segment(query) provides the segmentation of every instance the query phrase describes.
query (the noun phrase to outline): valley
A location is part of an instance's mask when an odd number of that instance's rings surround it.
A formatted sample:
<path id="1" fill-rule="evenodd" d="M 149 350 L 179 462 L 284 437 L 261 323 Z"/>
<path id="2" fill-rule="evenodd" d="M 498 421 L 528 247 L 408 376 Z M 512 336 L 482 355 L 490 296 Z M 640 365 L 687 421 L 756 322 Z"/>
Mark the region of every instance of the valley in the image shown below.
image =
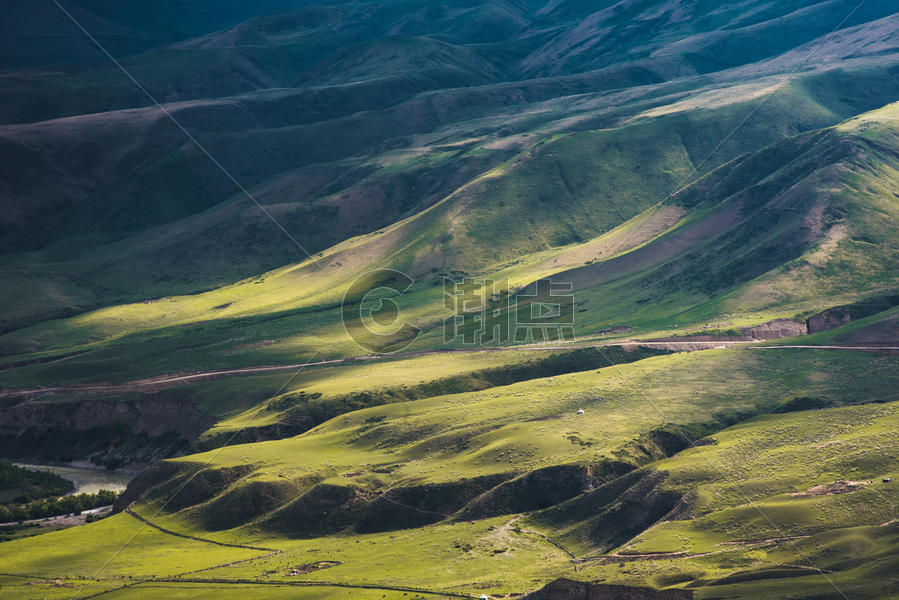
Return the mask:
<path id="1" fill-rule="evenodd" d="M 85 524 L 0 542 L 0 598 L 254 598 L 343 599 L 480 598 L 853 599 L 899 599 L 899 435 L 899 15 L 892 1 L 707 2 L 700 0 L 391 0 L 119 3 L 102 0 L 53 0 L 40 8 L 12 0 L 0 45 L 0 458 L 26 464 L 86 464 L 121 491 L 110 513 Z"/>

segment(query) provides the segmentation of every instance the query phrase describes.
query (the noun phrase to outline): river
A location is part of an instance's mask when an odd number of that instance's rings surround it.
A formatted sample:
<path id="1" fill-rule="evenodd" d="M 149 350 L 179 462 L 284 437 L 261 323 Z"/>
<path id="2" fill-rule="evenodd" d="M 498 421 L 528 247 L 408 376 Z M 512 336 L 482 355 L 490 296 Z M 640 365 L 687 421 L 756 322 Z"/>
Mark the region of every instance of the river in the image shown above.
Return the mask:
<path id="1" fill-rule="evenodd" d="M 132 472 L 73 466 L 38 465 L 32 464 L 16 463 L 20 466 L 28 469 L 53 472 L 75 483 L 75 490 L 71 493 L 96 493 L 102 489 L 118 492 L 124 491 L 128 484 L 137 474 Z"/>

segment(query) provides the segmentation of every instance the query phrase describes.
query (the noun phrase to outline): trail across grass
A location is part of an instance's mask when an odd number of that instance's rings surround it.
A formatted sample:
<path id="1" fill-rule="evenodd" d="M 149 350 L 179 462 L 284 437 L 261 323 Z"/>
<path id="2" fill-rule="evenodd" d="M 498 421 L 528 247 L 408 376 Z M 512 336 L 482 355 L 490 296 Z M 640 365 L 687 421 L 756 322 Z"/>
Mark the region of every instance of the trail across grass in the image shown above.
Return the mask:
<path id="1" fill-rule="evenodd" d="M 411 358 L 421 356 L 530 351 L 539 352 L 551 352 L 592 348 L 641 346 L 649 348 L 672 349 L 682 351 L 693 351 L 742 347 L 761 349 L 799 349 L 886 352 L 899 352 L 899 344 L 833 345 L 760 345 L 756 342 L 738 341 L 667 341 L 635 340 L 618 342 L 540 346 L 520 346 L 422 351 L 406 353 L 373 355 L 300 363 L 261 366 L 167 375 L 137 380 L 120 384 L 100 384 L 52 386 L 24 389 L 12 389 L 0 390 L 0 398 L 52 393 L 95 392 L 118 393 L 174 387 L 200 381 L 308 368 Z"/>
<path id="2" fill-rule="evenodd" d="M 95 598 L 121 591 L 126 588 L 137 587 L 147 583 L 157 584 L 162 583 L 236 585 L 287 587 L 344 588 L 349 589 L 390 591 L 421 594 L 431 596 L 447 598 L 472 598 L 470 594 L 431 590 L 416 587 L 399 585 L 393 586 L 333 581 L 261 581 L 257 579 L 202 578 L 186 577 L 200 572 L 229 567 L 271 557 L 281 554 L 282 550 L 263 547 L 228 543 L 177 532 L 162 526 L 142 516 L 130 509 L 126 509 L 124 512 L 149 527 L 168 535 L 223 547 L 262 551 L 267 553 L 259 556 L 237 560 L 200 569 L 169 577 L 142 579 L 117 588 L 100 592 L 83 598 Z M 21 576 L 8 574 L 15 577 Z"/>

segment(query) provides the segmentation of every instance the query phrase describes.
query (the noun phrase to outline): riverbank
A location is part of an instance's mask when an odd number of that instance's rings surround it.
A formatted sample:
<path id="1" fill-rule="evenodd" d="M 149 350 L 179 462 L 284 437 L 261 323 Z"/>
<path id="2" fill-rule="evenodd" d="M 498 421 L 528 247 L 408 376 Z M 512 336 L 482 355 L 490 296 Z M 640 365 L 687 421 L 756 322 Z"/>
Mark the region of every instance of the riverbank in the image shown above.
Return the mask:
<path id="1" fill-rule="evenodd" d="M 13 463 L 26 469 L 53 472 L 74 483 L 75 487 L 71 494 L 77 494 L 86 493 L 95 494 L 101 490 L 113 491 L 118 493 L 124 491 L 130 481 L 136 476 L 136 472 L 113 470 L 83 466 L 69 465 L 54 465 L 19 463 Z"/>

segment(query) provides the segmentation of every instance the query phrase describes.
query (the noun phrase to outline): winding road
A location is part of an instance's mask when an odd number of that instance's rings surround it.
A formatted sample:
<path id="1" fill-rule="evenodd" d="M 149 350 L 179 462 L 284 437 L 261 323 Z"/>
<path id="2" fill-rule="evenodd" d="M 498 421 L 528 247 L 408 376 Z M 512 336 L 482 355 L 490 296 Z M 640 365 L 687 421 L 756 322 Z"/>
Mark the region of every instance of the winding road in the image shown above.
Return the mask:
<path id="1" fill-rule="evenodd" d="M 636 346 L 685 351 L 694 351 L 740 347 L 756 350 L 785 350 L 802 349 L 846 351 L 899 352 L 899 342 L 892 343 L 861 345 L 758 345 L 760 341 L 692 341 L 629 340 L 617 342 L 571 345 L 515 346 L 491 348 L 470 348 L 443 350 L 433 350 L 404 353 L 372 355 L 279 365 L 270 365 L 163 375 L 119 384 L 109 383 L 76 384 L 44 387 L 0 390 L 0 398 L 29 397 L 52 393 L 73 393 L 82 392 L 121 393 L 145 390 L 160 390 L 200 381 L 326 366 L 333 366 L 357 363 L 407 359 L 421 356 L 438 355 L 531 351 L 536 352 L 547 352 L 609 347 L 632 347 Z"/>

